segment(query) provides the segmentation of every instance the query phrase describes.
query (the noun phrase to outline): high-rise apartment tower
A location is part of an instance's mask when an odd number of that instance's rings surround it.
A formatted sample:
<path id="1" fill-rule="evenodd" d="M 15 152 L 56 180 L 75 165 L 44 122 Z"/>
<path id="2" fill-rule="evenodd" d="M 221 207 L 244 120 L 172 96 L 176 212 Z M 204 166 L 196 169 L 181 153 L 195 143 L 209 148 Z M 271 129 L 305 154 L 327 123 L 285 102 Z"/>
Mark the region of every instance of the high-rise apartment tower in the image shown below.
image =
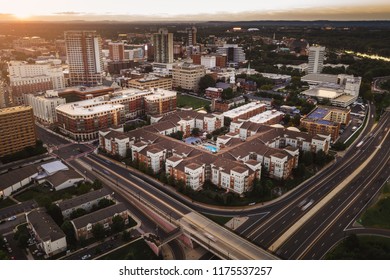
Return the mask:
<path id="1" fill-rule="evenodd" d="M 309 47 L 309 54 L 308 73 L 311 74 L 317 74 L 322 72 L 325 52 L 325 47 L 321 46 L 313 46 Z"/>
<path id="2" fill-rule="evenodd" d="M 158 63 L 173 63 L 174 58 L 173 51 L 173 34 L 167 32 L 169 31 L 165 28 L 160 28 L 157 33 L 153 34 L 154 56 L 154 61 Z"/>
<path id="3" fill-rule="evenodd" d="M 66 50 L 69 67 L 69 72 L 70 84 L 73 86 L 81 85 L 90 86 L 95 86 L 102 83 L 103 67 L 103 60 L 101 42 L 101 37 L 94 31 L 65 31 L 65 38 Z"/>

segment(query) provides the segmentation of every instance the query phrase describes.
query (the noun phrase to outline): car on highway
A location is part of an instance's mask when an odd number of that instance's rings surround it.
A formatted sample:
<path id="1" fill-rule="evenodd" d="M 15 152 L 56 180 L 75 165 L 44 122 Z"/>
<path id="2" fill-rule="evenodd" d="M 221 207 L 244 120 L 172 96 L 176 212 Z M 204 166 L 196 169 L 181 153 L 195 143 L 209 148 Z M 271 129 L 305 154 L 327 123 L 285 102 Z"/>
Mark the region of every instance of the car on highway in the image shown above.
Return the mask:
<path id="1" fill-rule="evenodd" d="M 82 258 L 82 260 L 86 260 L 91 258 L 91 255 L 89 254 L 85 254 L 87 255 L 82 256 L 81 260 Z"/>

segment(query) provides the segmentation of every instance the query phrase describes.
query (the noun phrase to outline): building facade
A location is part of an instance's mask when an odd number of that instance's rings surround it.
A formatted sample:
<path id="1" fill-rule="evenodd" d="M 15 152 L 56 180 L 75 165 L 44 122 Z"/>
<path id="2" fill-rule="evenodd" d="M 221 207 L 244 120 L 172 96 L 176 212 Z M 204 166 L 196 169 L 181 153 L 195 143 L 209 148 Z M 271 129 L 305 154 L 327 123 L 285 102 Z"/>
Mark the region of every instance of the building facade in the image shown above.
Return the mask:
<path id="1" fill-rule="evenodd" d="M 62 252 L 66 251 L 67 247 L 66 236 L 64 232 L 61 229 L 47 213 L 42 210 L 34 210 L 26 214 L 26 218 L 28 226 L 34 237 L 36 241 L 37 247 L 44 251 L 47 256 L 52 256 Z"/>
<path id="2" fill-rule="evenodd" d="M 108 44 L 109 50 L 109 58 L 113 61 L 121 61 L 125 59 L 124 48 L 124 43 L 120 42 L 111 42 Z"/>
<path id="3" fill-rule="evenodd" d="M 169 33 L 167 29 L 165 28 L 160 28 L 157 33 L 153 34 L 152 41 L 153 41 L 154 51 L 154 61 L 158 63 L 173 63 L 174 59 L 173 46 L 173 33 Z"/>
<path id="4" fill-rule="evenodd" d="M 27 147 L 36 145 L 36 140 L 37 140 L 35 127 L 34 120 L 33 110 L 31 106 L 18 106 L 14 107 L 5 108 L 0 110 L 0 157 L 20 151 Z"/>
<path id="5" fill-rule="evenodd" d="M 120 203 L 95 211 L 91 213 L 75 219 L 71 220 L 71 222 L 75 230 L 76 239 L 79 240 L 82 238 L 87 239 L 93 237 L 92 230 L 93 226 L 97 224 L 101 224 L 105 230 L 109 230 L 113 222 L 113 217 L 120 216 L 124 221 L 125 225 L 128 224 L 128 211 L 125 205 Z"/>
<path id="6" fill-rule="evenodd" d="M 138 79 L 131 79 L 127 81 L 127 86 L 132 88 L 143 89 L 152 89 L 157 88 L 169 90 L 172 90 L 172 86 L 173 82 L 171 77 L 160 77 L 149 74 L 150 75 L 146 75 L 142 78 Z"/>
<path id="7" fill-rule="evenodd" d="M 309 49 L 308 73 L 311 74 L 318 74 L 322 72 L 324 59 L 325 53 L 325 47 L 319 46 L 310 46 Z"/>
<path id="8" fill-rule="evenodd" d="M 13 104 L 16 105 L 20 105 L 24 104 L 24 94 L 32 93 L 36 93 L 48 90 L 65 88 L 65 80 L 61 64 L 61 60 L 51 60 L 45 62 L 32 64 L 20 61 L 12 61 L 8 63 L 8 69 L 10 77 L 10 86 L 12 94 Z"/>
<path id="9" fill-rule="evenodd" d="M 195 46 L 197 43 L 197 28 L 194 26 L 193 26 L 189 28 L 186 28 L 187 37 L 186 44 L 188 46 Z"/>
<path id="10" fill-rule="evenodd" d="M 245 61 L 246 59 L 244 50 L 236 44 L 224 44 L 223 47 L 219 47 L 217 50 L 217 54 L 222 55 L 226 55 L 227 63 L 233 63 L 237 65 L 240 63 Z"/>
<path id="11" fill-rule="evenodd" d="M 194 91 L 198 91 L 198 88 L 199 80 L 206 74 L 204 66 L 200 65 L 197 65 L 185 63 L 183 64 L 174 66 L 172 70 L 173 86 L 175 88 L 181 87 L 182 89 Z"/>
<path id="12" fill-rule="evenodd" d="M 33 112 L 36 119 L 41 122 L 49 124 L 57 123 L 57 117 L 55 108 L 60 105 L 66 104 L 66 99 L 59 97 L 57 91 L 50 90 L 42 94 L 28 94 L 24 96 L 25 103 L 33 108 Z"/>
<path id="13" fill-rule="evenodd" d="M 145 103 L 145 113 L 148 115 L 163 115 L 171 112 L 175 110 L 176 110 L 177 102 L 177 94 L 175 91 L 171 91 L 159 89 L 155 89 L 154 91 L 153 89 L 153 94 L 144 97 Z"/>
<path id="14" fill-rule="evenodd" d="M 101 43 L 101 37 L 94 31 L 66 31 L 65 34 L 66 51 L 69 68 L 70 85 L 73 86 L 83 85 L 88 86 L 102 85 L 103 67 L 103 59 Z"/>

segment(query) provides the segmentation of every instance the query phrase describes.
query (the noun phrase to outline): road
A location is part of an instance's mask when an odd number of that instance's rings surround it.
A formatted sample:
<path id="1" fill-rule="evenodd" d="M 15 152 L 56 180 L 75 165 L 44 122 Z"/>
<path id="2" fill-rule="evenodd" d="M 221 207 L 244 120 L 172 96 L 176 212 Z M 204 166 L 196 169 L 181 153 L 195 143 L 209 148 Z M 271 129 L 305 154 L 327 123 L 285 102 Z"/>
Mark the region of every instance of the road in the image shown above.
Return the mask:
<path id="1" fill-rule="evenodd" d="M 314 178 L 310 179 L 288 195 L 280 199 L 262 206 L 248 207 L 243 209 L 231 208 L 223 208 L 208 206 L 193 202 L 177 193 L 173 189 L 139 173 L 134 173 L 123 167 L 113 164 L 109 161 L 103 160 L 95 155 L 90 155 L 88 159 L 83 157 L 79 159 L 89 164 L 93 161 L 100 161 L 100 172 L 108 172 L 111 177 L 110 170 L 125 178 L 130 178 L 142 187 L 137 191 L 140 197 L 154 196 L 159 195 L 157 191 L 158 188 L 168 195 L 164 199 L 171 205 L 175 205 L 177 201 L 182 202 L 177 210 L 161 202 L 157 207 L 162 209 L 168 215 L 177 220 L 189 210 L 185 205 L 190 205 L 192 210 L 208 214 L 230 216 L 249 216 L 248 220 L 237 229 L 237 233 L 247 238 L 259 246 L 276 252 L 283 258 L 292 258 L 299 257 L 297 246 L 301 244 L 300 239 L 291 237 L 279 248 L 271 248 L 272 244 L 276 241 L 291 227 L 298 221 L 319 202 L 336 188 L 340 182 L 360 166 L 373 152 L 377 144 L 384 138 L 383 131 L 388 122 L 388 112 L 382 118 L 380 124 L 371 132 L 367 130 L 363 132 L 364 145 L 358 149 L 352 147 L 342 158 L 338 158 L 334 164 Z M 332 199 L 333 205 L 329 201 L 329 208 L 322 208 L 317 215 L 330 216 L 331 208 L 335 209 L 335 205 L 343 205 L 342 203 L 348 196 L 348 191 L 352 191 L 352 187 L 347 187 L 335 196 L 336 201 Z M 304 238 L 321 224 L 318 220 L 311 219 L 301 228 L 310 227 L 297 231 L 299 238 Z M 324 250 L 328 250 L 331 243 L 338 241 L 334 232 L 335 240 L 329 240 L 328 245 L 319 244 Z M 378 153 L 376 160 L 387 156 L 386 154 Z M 371 177 L 374 171 L 367 169 L 367 176 Z M 374 120 L 369 118 L 368 128 L 372 126 Z M 145 188 L 144 181 L 154 186 Z M 317 258 L 321 255 L 313 253 L 310 257 Z M 126 183 L 121 179 L 117 179 L 119 184 Z M 356 210 L 361 210 L 364 205 L 360 205 Z M 366 193 L 367 198 L 371 198 L 370 193 Z M 358 188 L 365 188 L 360 183 Z M 313 242 L 312 248 L 317 248 Z M 346 214 L 347 219 L 351 217 Z M 305 252 L 305 256 L 310 254 Z M 337 237 L 340 237 L 338 232 Z"/>
<path id="2" fill-rule="evenodd" d="M 377 140 L 382 139 L 382 146 L 377 145 L 378 152 L 373 158 L 370 164 L 365 167 L 351 183 L 347 184 L 346 188 L 335 196 L 323 207 L 292 236 L 280 248 L 278 254 L 285 258 L 296 259 L 296 258 L 313 259 L 322 258 L 331 247 L 351 233 L 365 234 L 379 234 L 390 237 L 389 231 L 372 229 L 366 229 L 359 227 L 354 227 L 354 223 L 370 203 L 372 198 L 376 197 L 381 188 L 390 179 L 390 141 L 389 133 L 382 130 Z M 370 148 L 366 148 L 370 152 Z M 388 122 L 387 127 L 390 127 Z M 374 143 L 379 145 L 379 142 Z"/>

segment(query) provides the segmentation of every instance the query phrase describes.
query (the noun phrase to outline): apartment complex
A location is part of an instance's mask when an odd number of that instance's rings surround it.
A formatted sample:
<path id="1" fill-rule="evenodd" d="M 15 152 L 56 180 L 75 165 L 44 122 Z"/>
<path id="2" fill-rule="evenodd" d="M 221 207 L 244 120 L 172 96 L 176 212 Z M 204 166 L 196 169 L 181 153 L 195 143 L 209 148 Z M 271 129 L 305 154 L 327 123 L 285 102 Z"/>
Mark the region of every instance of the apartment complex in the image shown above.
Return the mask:
<path id="1" fill-rule="evenodd" d="M 138 79 L 131 79 L 127 81 L 127 86 L 132 88 L 141 89 L 150 89 L 157 88 L 169 90 L 172 90 L 173 81 L 171 77 L 159 77 L 152 74 L 148 74 L 143 77 Z"/>
<path id="2" fill-rule="evenodd" d="M 125 54 L 124 43 L 120 42 L 111 42 L 108 44 L 109 50 L 109 59 L 111 59 L 113 61 L 121 61 L 125 59 Z"/>
<path id="3" fill-rule="evenodd" d="M 124 122 L 125 106 L 120 104 L 114 104 L 107 102 L 106 103 L 102 97 L 93 99 L 86 100 L 76 103 L 68 103 L 57 107 L 56 110 L 58 122 L 58 126 L 61 132 L 78 141 L 87 141 L 95 139 L 97 136 L 97 130 L 115 126 L 122 124 Z"/>
<path id="4" fill-rule="evenodd" d="M 61 60 L 54 60 L 39 62 L 32 64 L 22 61 L 12 61 L 8 63 L 8 69 L 10 77 L 10 86 L 14 105 L 24 105 L 24 94 L 41 92 L 48 90 L 65 88 L 65 80 L 61 64 Z"/>
<path id="5" fill-rule="evenodd" d="M 109 95 L 102 96 L 77 102 L 69 103 L 58 106 L 56 109 L 59 129 L 65 134 L 76 140 L 86 141 L 94 139 L 98 137 L 98 131 L 113 126 L 117 126 L 123 124 L 126 119 L 132 119 L 145 114 L 146 106 L 147 102 L 145 100 L 145 96 L 156 96 L 149 98 L 149 105 L 148 109 L 161 113 L 166 113 L 169 109 L 176 110 L 176 93 L 170 91 L 158 89 L 154 90 L 149 90 L 125 89 L 127 90 L 118 91 Z"/>
<path id="6" fill-rule="evenodd" d="M 118 151 L 131 151 L 132 160 L 144 163 L 146 167 L 151 168 L 156 173 L 162 171 L 177 180 L 182 180 L 188 186 L 195 190 L 200 189 L 205 181 L 209 180 L 219 187 L 241 194 L 251 189 L 254 178 L 260 178 L 261 172 L 272 178 L 285 179 L 291 175 L 292 169 L 298 166 L 299 151 L 308 151 L 317 152 L 322 149 L 326 154 L 329 149 L 330 135 L 320 135 L 310 136 L 309 134 L 272 127 L 247 121 L 243 122 L 231 122 L 231 132 L 223 136 L 219 136 L 217 140 L 218 152 L 211 152 L 203 147 L 186 144 L 166 136 L 173 132 L 183 131 L 186 138 L 190 135 L 191 128 L 198 127 L 202 131 L 209 132 L 217 129 L 223 120 L 223 115 L 210 115 L 202 114 L 192 111 L 182 111 L 159 118 L 152 118 L 152 125 L 131 131 L 127 133 L 122 133 L 111 131 L 100 131 L 99 139 L 101 148 L 112 154 L 118 154 Z"/>
<path id="7" fill-rule="evenodd" d="M 348 124 L 350 121 L 350 109 L 344 109 L 324 106 L 320 106 L 316 108 L 305 117 L 301 119 L 301 126 L 308 130 L 309 134 L 313 135 L 320 134 L 330 134 L 332 141 L 336 141 L 339 136 L 340 124 Z"/>
<path id="8" fill-rule="evenodd" d="M 152 40 L 154 48 L 154 61 L 158 63 L 173 63 L 174 59 L 173 48 L 173 33 L 169 33 L 167 29 L 165 28 L 160 28 L 157 33 L 153 34 Z"/>
<path id="9" fill-rule="evenodd" d="M 17 107 L 12 107 L 1 109 L 0 110 L 0 157 L 20 151 L 27 147 L 36 145 L 36 134 L 34 120 L 33 111 L 31 106 L 15 106 Z"/>
<path id="10" fill-rule="evenodd" d="M 72 220 L 71 221 L 75 231 L 76 239 L 79 240 L 82 238 L 87 239 L 93 236 L 92 232 L 92 228 L 97 224 L 101 224 L 105 230 L 108 230 L 111 226 L 113 222 L 113 217 L 120 216 L 124 221 L 124 225 L 128 224 L 128 211 L 126 206 L 121 203 L 116 204 L 93 212 Z"/>
<path id="11" fill-rule="evenodd" d="M 91 191 L 82 195 L 69 199 L 63 200 L 57 203 L 57 205 L 61 210 L 62 214 L 64 218 L 69 218 L 72 212 L 76 211 L 78 209 L 83 209 L 86 211 L 91 211 L 94 206 L 98 206 L 99 201 L 103 199 L 107 199 L 112 200 L 112 195 L 111 197 L 112 192 L 105 188 L 104 188 L 93 191 Z"/>
<path id="12" fill-rule="evenodd" d="M 160 89 L 156 89 L 152 90 L 153 94 L 144 97 L 145 103 L 145 113 L 150 116 L 151 115 L 163 115 L 171 112 L 176 110 L 177 100 L 177 94 L 175 91 L 171 91 Z"/>
<path id="13" fill-rule="evenodd" d="M 325 47 L 319 46 L 313 46 L 309 47 L 309 53 L 308 60 L 309 58 L 308 65 L 308 73 L 311 74 L 318 74 L 322 72 L 324 59 L 325 53 Z"/>
<path id="14" fill-rule="evenodd" d="M 185 63 L 181 64 L 183 65 L 179 65 L 173 66 L 172 72 L 173 82 L 173 87 L 176 88 L 181 87 L 182 89 L 194 91 L 198 91 L 198 88 L 199 80 L 206 74 L 204 66 Z"/>
<path id="15" fill-rule="evenodd" d="M 208 87 L 205 91 L 205 97 L 211 99 L 217 99 L 221 98 L 221 93 L 222 95 L 223 90 L 222 88 Z"/>
<path id="16" fill-rule="evenodd" d="M 275 124 L 279 124 L 282 119 L 283 119 L 284 115 L 285 114 L 276 110 L 269 110 L 262 113 L 256 115 L 250 118 L 249 117 L 249 121 L 256 123 L 263 124 L 271 125 Z"/>
<path id="17" fill-rule="evenodd" d="M 65 31 L 65 37 L 66 51 L 69 68 L 70 85 L 73 86 L 83 85 L 88 86 L 94 86 L 102 84 L 103 66 L 103 59 L 101 43 L 101 37 L 94 31 Z"/>
<path id="18" fill-rule="evenodd" d="M 187 37 L 186 44 L 188 46 L 195 46 L 197 43 L 197 28 L 194 26 L 193 26 L 189 28 L 186 28 Z"/>
<path id="19" fill-rule="evenodd" d="M 62 252 L 66 251 L 67 248 L 66 235 L 50 216 L 50 215 L 43 210 L 33 210 L 26 214 L 26 220 L 29 228 L 33 234 L 36 241 L 37 247 L 44 251 L 47 256 L 52 256 Z"/>
<path id="20" fill-rule="evenodd" d="M 30 94 L 26 94 L 24 98 L 26 104 L 32 107 L 35 118 L 39 121 L 44 123 L 51 124 L 57 122 L 56 108 L 57 106 L 65 104 L 66 102 L 65 98 L 58 97 L 58 91 L 49 90 L 44 93 Z"/>
<path id="21" fill-rule="evenodd" d="M 250 103 L 243 105 L 231 110 L 227 111 L 223 113 L 224 117 L 228 118 L 233 121 L 236 121 L 240 119 L 248 119 L 254 116 L 266 111 L 266 105 L 262 103 L 258 102 L 250 102 Z"/>

